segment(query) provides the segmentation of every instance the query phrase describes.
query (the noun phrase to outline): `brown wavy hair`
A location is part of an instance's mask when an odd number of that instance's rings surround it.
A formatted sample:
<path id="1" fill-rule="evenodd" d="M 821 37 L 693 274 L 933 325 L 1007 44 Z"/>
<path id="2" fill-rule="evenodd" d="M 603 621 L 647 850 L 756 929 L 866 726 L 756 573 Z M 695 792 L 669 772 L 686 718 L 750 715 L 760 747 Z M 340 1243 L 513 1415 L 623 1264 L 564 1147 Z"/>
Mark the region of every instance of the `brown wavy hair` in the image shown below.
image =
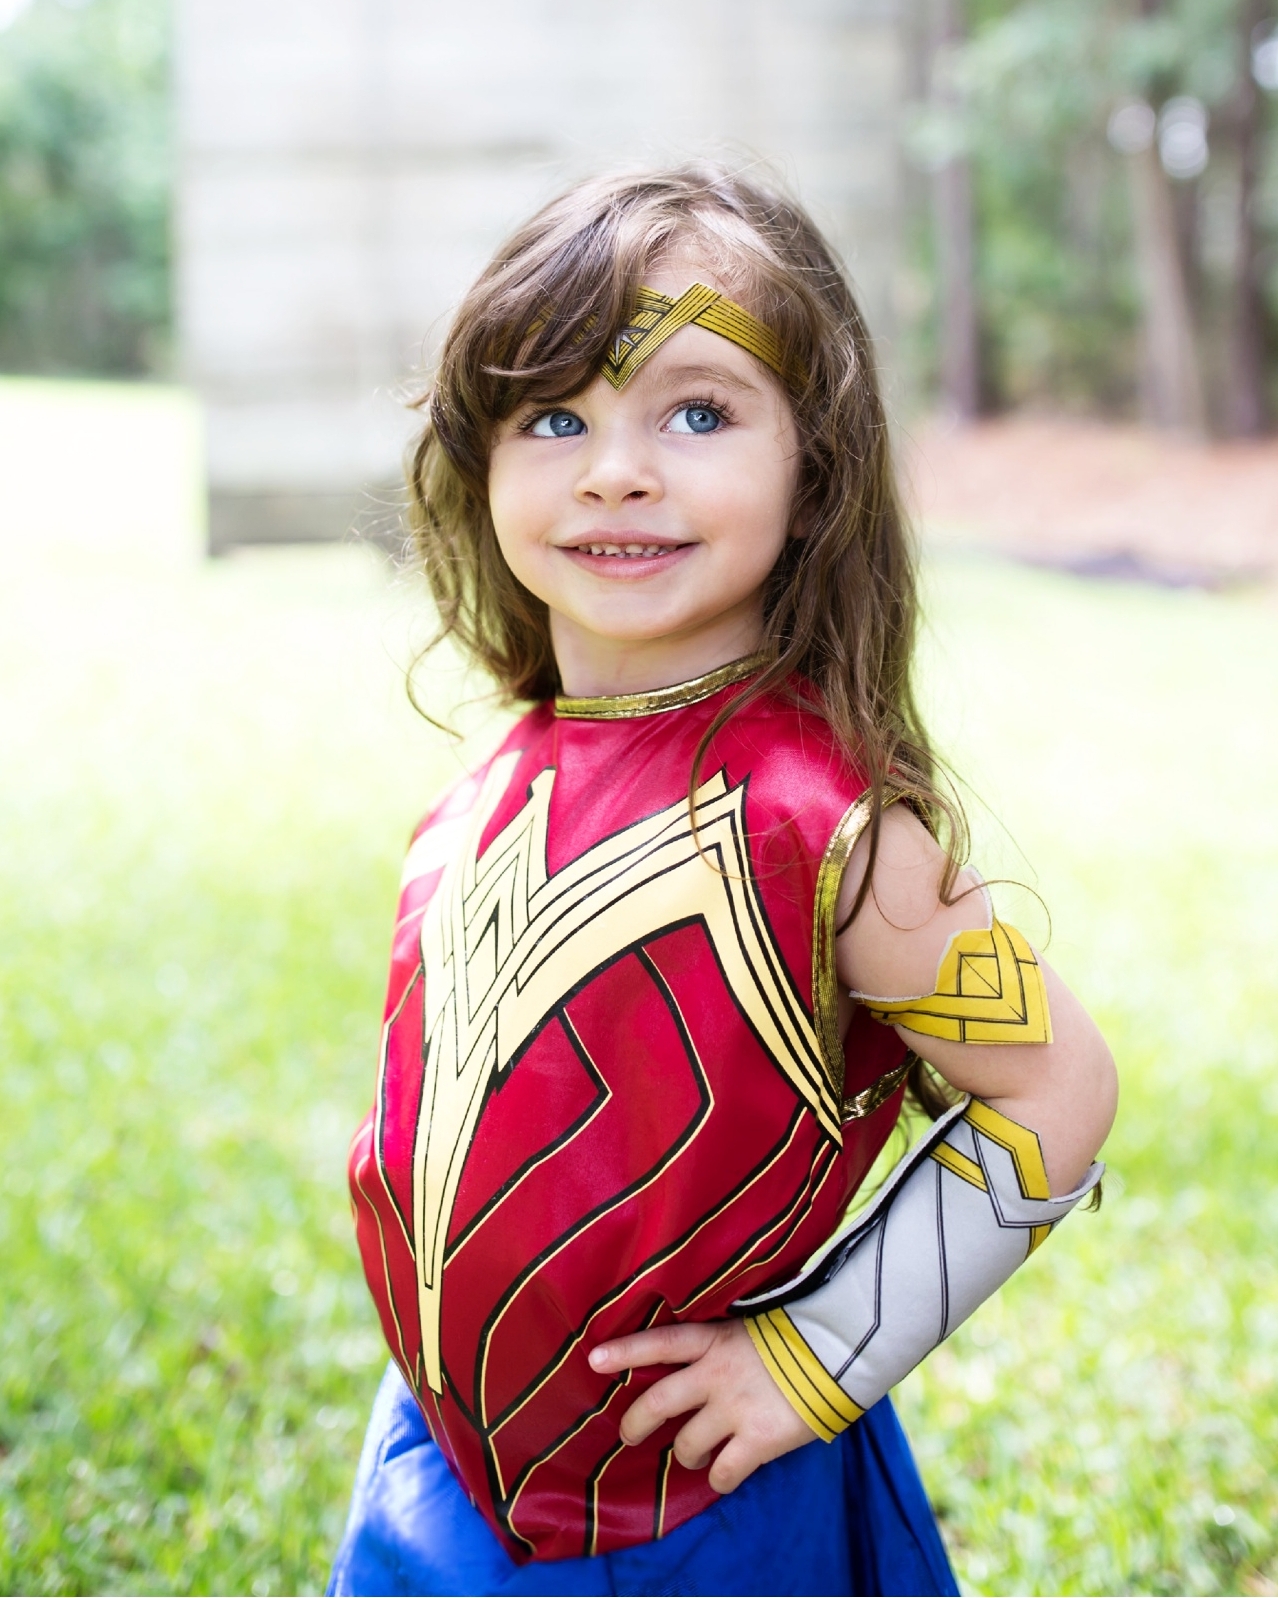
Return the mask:
<path id="1" fill-rule="evenodd" d="M 488 459 L 493 430 L 523 404 L 567 401 L 594 380 L 648 270 L 664 258 L 690 259 L 777 333 L 790 363 L 785 384 L 803 450 L 789 539 L 768 581 L 760 675 L 713 720 L 696 755 L 689 793 L 710 742 L 726 720 L 759 695 L 804 683 L 848 756 L 865 771 L 875 798 L 868 869 L 847 921 L 859 911 L 871 886 L 882 801 L 903 799 L 943 842 L 949 859 L 940 892 L 948 899 L 967 846 L 962 806 L 939 782 L 937 762 L 919 714 L 910 675 L 919 614 L 913 547 L 897 487 L 869 332 L 838 260 L 802 207 L 777 187 L 717 166 L 697 164 L 596 179 L 576 184 L 541 209 L 501 247 L 463 300 L 443 347 L 433 385 L 416 403 L 426 417 L 409 469 L 412 541 L 436 602 L 440 625 L 431 646 L 449 637 L 492 677 L 505 701 L 538 701 L 560 689 L 546 605 L 516 580 L 500 553 L 488 505 Z M 932 1115 L 948 1103 L 937 1080 L 917 1061 L 910 1079 L 915 1098 Z"/>

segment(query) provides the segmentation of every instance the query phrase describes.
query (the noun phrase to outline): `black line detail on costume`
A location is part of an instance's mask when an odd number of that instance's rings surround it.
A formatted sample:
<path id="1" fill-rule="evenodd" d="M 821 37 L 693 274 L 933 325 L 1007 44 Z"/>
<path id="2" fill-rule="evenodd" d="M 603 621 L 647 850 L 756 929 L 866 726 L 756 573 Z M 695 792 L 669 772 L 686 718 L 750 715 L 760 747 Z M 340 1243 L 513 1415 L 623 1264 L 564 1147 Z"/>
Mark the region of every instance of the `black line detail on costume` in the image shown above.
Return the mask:
<path id="1" fill-rule="evenodd" d="M 534 1546 L 515 1529 L 511 1520 L 511 1508 L 534 1471 L 549 1458 L 570 1436 L 582 1431 L 589 1422 L 606 1411 L 615 1395 L 624 1385 L 623 1379 L 617 1378 L 609 1384 L 601 1401 L 577 1417 L 551 1448 L 545 1450 L 522 1468 L 504 1498 L 500 1497 L 494 1450 L 489 1437 L 481 1431 L 485 1467 L 489 1483 L 489 1495 L 496 1514 L 503 1525 L 532 1551 Z"/>
<path id="2" fill-rule="evenodd" d="M 852 1251 L 876 1226 L 880 1226 L 901 1188 L 918 1165 L 931 1157 L 933 1149 L 947 1137 L 953 1121 L 952 1113 L 933 1125 L 894 1168 L 867 1210 L 857 1222 L 811 1270 L 803 1272 L 791 1285 L 762 1302 L 749 1304 L 743 1312 L 749 1315 L 759 1315 L 809 1296 L 819 1288 L 829 1283 L 843 1267 Z"/>
<path id="3" fill-rule="evenodd" d="M 643 1276 L 679 1252 L 708 1219 L 730 1206 L 736 1199 L 776 1157 L 788 1139 L 788 1134 L 767 1151 L 764 1156 L 710 1215 L 698 1218 L 684 1233 L 641 1263 L 631 1275 L 588 1308 L 580 1326 L 571 1338 L 566 1339 L 520 1398 L 483 1432 L 485 1459 L 493 1448 L 491 1438 L 517 1406 L 526 1401 L 527 1394 L 532 1393 L 562 1361 L 573 1344 L 581 1339 L 584 1329 L 607 1304 L 622 1296 Z M 511 1484 L 508 1501 L 515 1498 L 533 1470 L 558 1451 L 571 1436 L 581 1429 L 583 1418 L 579 1417 L 560 1433 L 532 1460 L 528 1462 Z M 660 1308 L 659 1300 L 646 1324 L 652 1325 Z M 587 1413 L 586 1419 L 601 1411 L 597 1409 Z M 797 1113 L 802 1113 L 804 1107 L 800 1103 Z M 704 1284 L 694 1291 L 704 1291 Z"/>
<path id="4" fill-rule="evenodd" d="M 875 1239 L 873 1313 L 871 1324 L 834 1375 L 836 1381 L 841 1382 L 846 1372 L 861 1355 L 880 1329 L 882 1322 L 882 1270 L 887 1217 L 885 1212 L 876 1219 L 877 1235 Z"/>
<path id="5" fill-rule="evenodd" d="M 585 1486 L 585 1523 L 583 1545 L 583 1554 L 588 1557 L 597 1554 L 599 1489 L 603 1474 L 607 1467 L 627 1446 L 621 1438 L 599 1459 L 588 1477 Z"/>
<path id="6" fill-rule="evenodd" d="M 558 1021 L 565 1036 L 596 1090 L 593 1098 L 570 1124 L 550 1142 L 528 1157 L 481 1206 L 446 1248 L 444 1259 L 445 1269 L 454 1255 L 507 1196 L 533 1170 L 573 1140 L 612 1097 L 612 1092 L 585 1048 L 561 1003 L 529 1041 L 528 1047 L 542 1037 L 553 1023 Z M 485 1092 L 483 1104 L 476 1119 L 476 1137 L 489 1101 L 498 1089 L 497 1073 L 494 1073 Z"/>
<path id="7" fill-rule="evenodd" d="M 650 1167 L 577 1220 L 526 1264 L 491 1309 L 479 1332 L 475 1360 L 476 1410 L 484 1412 L 480 1383 L 488 1341 L 497 1322 L 510 1304 L 546 1261 L 588 1230 L 602 1217 L 616 1209 L 635 1193 L 649 1185 L 678 1158 L 706 1122 L 712 1100 L 709 1083 L 697 1053 L 675 1006 L 675 1026 L 685 1046 L 685 1059 L 697 1090 L 698 1104 L 681 1132 Z M 489 1422 L 487 1433 L 492 1435 L 540 1383 L 545 1373 L 563 1354 L 559 1353 L 498 1416 Z M 570 1346 L 571 1337 L 560 1348 Z M 663 1000 L 669 1006 L 669 999 L 662 993 Z"/>
<path id="8" fill-rule="evenodd" d="M 472 1429 L 479 1429 L 478 1417 L 463 1397 L 460 1386 L 453 1377 L 444 1358 L 441 1344 L 440 1367 L 443 1381 L 453 1398 L 454 1402 Z M 419 1362 L 421 1356 L 419 1351 Z"/>
<path id="9" fill-rule="evenodd" d="M 401 1361 L 408 1362 L 403 1328 L 393 1287 L 384 1226 L 374 1198 L 365 1188 L 360 1167 L 356 1165 L 352 1172 L 355 1183 L 377 1227 L 385 1290 L 395 1326 Z M 384 1191 L 388 1190 L 384 1175 L 377 1163 L 377 1152 L 374 1144 L 372 1151 L 372 1160 Z"/>
<path id="10" fill-rule="evenodd" d="M 758 941 L 771 968 L 776 989 L 782 994 L 792 1020 L 799 1024 L 806 1022 L 817 1035 L 815 1009 L 808 1011 L 802 1004 L 794 987 L 794 978 L 782 959 L 778 964 L 779 950 L 775 936 L 763 910 L 762 899 L 757 890 L 758 881 L 748 847 L 749 834 L 742 835 L 738 827 L 738 812 L 729 812 L 731 831 L 738 860 L 742 863 L 742 873 L 756 888 L 756 892 L 746 896 Z M 818 1050 L 813 1056 L 818 1065 L 817 1080 L 825 1082 L 824 1059 Z M 748 774 L 740 786 L 744 789 L 742 810 L 748 796 Z M 755 913 L 755 905 L 762 916 L 762 927 Z M 825 1083 L 829 1090 L 834 1093 L 834 1084 Z"/>
<path id="11" fill-rule="evenodd" d="M 947 1255 L 945 1239 L 943 1195 L 944 1191 L 943 1177 L 947 1174 L 939 1162 L 934 1161 L 935 1171 L 935 1193 L 937 1244 L 937 1266 L 939 1274 L 941 1299 L 941 1317 L 938 1342 L 945 1340 L 949 1332 L 949 1288 Z"/>
<path id="12" fill-rule="evenodd" d="M 768 1252 L 745 1268 L 752 1270 L 770 1264 L 788 1245 L 797 1229 L 801 1226 L 817 1195 L 831 1174 L 835 1159 L 835 1151 L 827 1144 L 818 1150 L 815 1159 L 804 1173 L 803 1178 L 783 1207 L 762 1224 L 715 1274 L 686 1297 L 675 1313 L 685 1313 L 698 1298 L 718 1287 L 740 1268 L 742 1260 L 771 1232 L 781 1230 L 781 1237 L 769 1246 Z M 791 1128 L 802 1115 L 804 1107 L 800 1104 L 791 1122 Z M 738 1313 L 730 1305 L 727 1314 Z"/>
<path id="13" fill-rule="evenodd" d="M 783 1077 L 791 1089 L 795 1089 L 794 1082 L 760 1035 L 751 1018 L 741 1005 L 720 959 L 714 940 L 710 935 L 704 916 L 698 914 L 684 923 L 700 922 L 704 931 L 706 945 L 722 979 L 722 985 L 743 1023 L 760 1048 L 761 1052 Z M 804 1103 L 808 1105 L 817 1120 L 820 1133 L 834 1148 L 839 1146 L 827 1130 L 820 1125 L 820 1117 L 814 1105 L 805 1098 Z M 815 1097 L 820 1103 L 826 1100 L 828 1091 L 822 1075 Z M 840 1106 L 835 1104 L 833 1119 L 838 1123 Z"/>
<path id="14" fill-rule="evenodd" d="M 564 1341 L 523 1395 L 505 1411 L 502 1417 L 491 1424 L 489 1432 L 496 1432 L 518 1405 L 524 1402 L 562 1361 L 574 1343 L 584 1335 L 584 1329 L 607 1304 L 621 1297 L 643 1276 L 682 1250 L 694 1234 L 713 1218 L 731 1205 L 776 1156 L 785 1143 L 784 1139 L 772 1147 L 715 1209 L 700 1217 L 682 1234 L 640 1264 L 631 1275 L 588 1308 L 581 1324 L 573 1335 Z M 529 1465 L 529 1469 L 550 1457 L 577 1428 L 575 1423 L 562 1433 Z M 693 1290 L 693 1297 L 704 1290 L 708 1284 L 704 1282 Z M 655 1321 L 655 1310 L 648 1323 Z"/>
<path id="15" fill-rule="evenodd" d="M 543 1017 L 530 1028 L 528 1036 L 514 1053 L 502 1077 L 503 1081 L 535 1041 L 547 1024 L 561 1011 L 566 1014 L 566 1008 L 576 997 L 587 989 L 608 969 L 630 955 L 639 956 L 647 945 L 688 926 L 701 925 L 708 943 L 712 942 L 703 914 L 695 913 L 642 933 L 631 942 L 612 951 L 561 995 Z"/>

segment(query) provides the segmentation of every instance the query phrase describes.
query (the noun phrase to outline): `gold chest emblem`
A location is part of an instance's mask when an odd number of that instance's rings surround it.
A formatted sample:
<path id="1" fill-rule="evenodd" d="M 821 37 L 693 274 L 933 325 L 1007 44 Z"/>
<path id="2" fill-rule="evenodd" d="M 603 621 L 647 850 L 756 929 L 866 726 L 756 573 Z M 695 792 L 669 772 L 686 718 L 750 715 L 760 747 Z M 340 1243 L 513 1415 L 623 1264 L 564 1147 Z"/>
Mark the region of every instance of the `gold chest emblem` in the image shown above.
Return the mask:
<path id="1" fill-rule="evenodd" d="M 839 1095 L 814 1022 L 773 939 L 750 867 L 745 821 L 745 786 L 729 787 L 722 771 L 700 786 L 694 798 L 695 834 L 686 798 L 603 839 L 552 876 L 546 870 L 546 837 L 555 772 L 545 768 L 531 783 L 528 801 L 479 856 L 478 843 L 514 774 L 518 753 L 494 761 L 423 918 L 421 940 L 424 981 L 424 1080 L 413 1157 L 413 1217 L 424 1372 L 431 1389 L 441 1392 L 440 1303 L 446 1240 L 460 1176 L 488 1088 L 569 992 L 624 952 L 677 923 L 701 919 L 738 1006 L 833 1142 L 841 1142 Z"/>

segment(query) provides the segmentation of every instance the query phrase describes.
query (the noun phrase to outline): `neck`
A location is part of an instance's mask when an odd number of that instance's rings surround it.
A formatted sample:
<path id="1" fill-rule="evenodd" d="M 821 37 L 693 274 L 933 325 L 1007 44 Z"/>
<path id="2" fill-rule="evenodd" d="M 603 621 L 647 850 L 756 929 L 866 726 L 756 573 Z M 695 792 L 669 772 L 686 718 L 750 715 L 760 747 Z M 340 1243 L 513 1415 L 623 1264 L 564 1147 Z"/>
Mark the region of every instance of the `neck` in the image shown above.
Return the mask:
<path id="1" fill-rule="evenodd" d="M 589 632 L 552 610 L 550 617 L 551 636 L 564 694 L 575 697 L 641 693 L 688 681 L 755 652 L 761 643 L 763 628 L 761 606 L 752 605 L 748 614 L 717 617 L 713 623 L 688 634 L 649 639 L 617 640 Z"/>

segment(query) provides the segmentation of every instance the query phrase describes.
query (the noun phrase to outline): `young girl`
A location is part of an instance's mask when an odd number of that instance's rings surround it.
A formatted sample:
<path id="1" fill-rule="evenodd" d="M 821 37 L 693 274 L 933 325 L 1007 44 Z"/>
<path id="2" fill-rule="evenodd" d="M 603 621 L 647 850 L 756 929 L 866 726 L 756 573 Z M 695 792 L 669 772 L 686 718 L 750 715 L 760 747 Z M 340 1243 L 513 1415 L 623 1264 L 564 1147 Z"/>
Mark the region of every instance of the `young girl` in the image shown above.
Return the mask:
<path id="1" fill-rule="evenodd" d="M 355 1137 L 349 1167 L 360 1250 L 394 1362 L 378 1395 L 331 1590 L 346 1593 L 943 1593 L 957 1590 L 887 1392 L 1012 1272 L 1095 1182 L 1116 1096 L 1109 1051 L 1076 1000 L 958 862 L 960 819 L 940 791 L 909 686 L 916 594 L 867 333 L 832 252 L 797 205 L 721 170 L 684 169 L 579 185 L 540 212 L 502 248 L 464 301 L 444 350 L 412 473 L 420 549 L 443 627 L 527 712 L 483 767 L 450 791 L 418 829 L 405 866 L 374 1109 Z M 840 1222 L 911 1095 L 937 1119 L 850 1225 Z"/>

